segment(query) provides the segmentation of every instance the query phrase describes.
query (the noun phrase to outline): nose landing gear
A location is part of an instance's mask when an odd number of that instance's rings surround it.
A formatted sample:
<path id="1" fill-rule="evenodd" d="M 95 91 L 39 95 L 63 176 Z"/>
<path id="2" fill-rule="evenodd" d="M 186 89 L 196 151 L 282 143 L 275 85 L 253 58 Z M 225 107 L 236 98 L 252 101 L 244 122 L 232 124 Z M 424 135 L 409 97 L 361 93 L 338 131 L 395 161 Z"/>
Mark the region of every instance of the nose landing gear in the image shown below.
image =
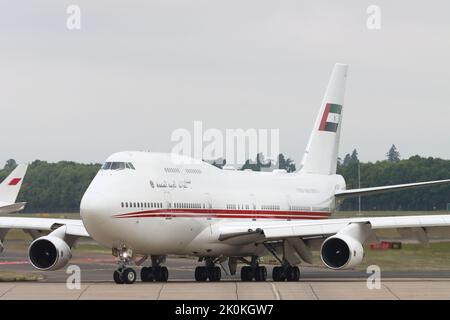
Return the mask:
<path id="1" fill-rule="evenodd" d="M 131 268 L 120 268 L 116 270 L 115 269 L 113 276 L 115 283 L 119 284 L 123 284 L 123 283 L 127 284 L 131 284 L 135 282 L 136 278 L 136 272 Z"/>
<path id="2" fill-rule="evenodd" d="M 136 280 L 136 272 L 131 268 L 126 266 L 131 263 L 132 253 L 132 249 L 123 248 L 121 249 L 113 249 L 113 256 L 119 256 L 119 268 L 114 271 L 113 276 L 114 282 L 117 284 L 133 284 Z"/>
<path id="3" fill-rule="evenodd" d="M 127 266 L 133 262 L 132 258 L 133 254 L 132 250 L 125 247 L 119 249 L 115 248 L 113 250 L 113 255 L 119 257 L 119 267 L 114 271 L 113 276 L 114 282 L 118 284 L 131 284 L 135 282 L 137 278 L 136 273 L 133 268 Z M 140 275 L 143 282 L 157 281 L 158 282 L 168 282 L 169 273 L 167 267 L 161 266 L 161 265 L 165 260 L 165 256 L 151 256 L 152 263 L 152 267 L 142 267 Z M 143 258 L 135 262 L 137 266 L 144 262 L 149 256 L 144 256 Z"/>

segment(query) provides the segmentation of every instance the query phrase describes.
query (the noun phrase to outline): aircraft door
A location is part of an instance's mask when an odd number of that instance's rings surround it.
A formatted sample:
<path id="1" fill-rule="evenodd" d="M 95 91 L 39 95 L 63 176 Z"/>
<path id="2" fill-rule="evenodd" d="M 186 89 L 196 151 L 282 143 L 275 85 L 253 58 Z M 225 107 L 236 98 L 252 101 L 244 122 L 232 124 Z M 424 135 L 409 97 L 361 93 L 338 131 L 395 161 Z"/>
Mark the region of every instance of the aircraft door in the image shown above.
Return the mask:
<path id="1" fill-rule="evenodd" d="M 167 209 L 171 209 L 171 193 L 169 192 L 165 192 L 164 195 L 164 208 Z"/>
<path id="2" fill-rule="evenodd" d="M 210 194 L 209 193 L 205 193 L 205 209 L 207 210 L 211 210 L 212 208 L 212 199 Z"/>

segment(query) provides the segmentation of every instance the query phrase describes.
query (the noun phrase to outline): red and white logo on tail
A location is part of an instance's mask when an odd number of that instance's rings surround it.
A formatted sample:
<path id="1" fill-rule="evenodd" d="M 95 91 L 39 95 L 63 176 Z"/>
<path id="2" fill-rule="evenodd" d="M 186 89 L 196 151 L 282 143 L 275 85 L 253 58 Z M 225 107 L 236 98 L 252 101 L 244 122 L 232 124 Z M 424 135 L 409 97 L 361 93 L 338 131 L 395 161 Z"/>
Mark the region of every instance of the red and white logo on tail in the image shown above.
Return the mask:
<path id="1" fill-rule="evenodd" d="M 24 207 L 23 203 L 15 204 L 16 200 L 23 182 L 23 179 L 26 173 L 28 165 L 18 165 L 4 181 L 0 185 L 0 212 L 5 213 L 16 212 Z"/>
<path id="2" fill-rule="evenodd" d="M 11 186 L 15 186 L 23 179 L 19 178 L 13 178 L 9 183 L 8 185 Z"/>

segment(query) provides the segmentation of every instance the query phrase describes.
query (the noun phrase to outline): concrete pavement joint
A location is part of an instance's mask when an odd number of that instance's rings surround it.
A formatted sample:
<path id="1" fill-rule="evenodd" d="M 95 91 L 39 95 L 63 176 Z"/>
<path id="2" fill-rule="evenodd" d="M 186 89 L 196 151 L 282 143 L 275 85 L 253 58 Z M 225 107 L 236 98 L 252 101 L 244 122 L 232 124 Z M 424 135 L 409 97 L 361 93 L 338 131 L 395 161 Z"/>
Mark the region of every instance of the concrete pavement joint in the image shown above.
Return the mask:
<path id="1" fill-rule="evenodd" d="M 312 292 L 316 299 L 316 300 L 320 300 L 319 296 L 317 295 L 314 289 L 315 288 L 313 288 L 311 283 L 309 283 L 309 286 Z"/>
<path id="2" fill-rule="evenodd" d="M 397 296 L 391 289 L 391 288 L 384 283 L 382 283 L 382 287 L 383 286 L 396 298 L 394 299 L 401 300 L 400 297 Z"/>
<path id="3" fill-rule="evenodd" d="M 2 298 L 8 293 L 12 291 L 17 285 L 18 284 L 16 284 L 12 286 L 1 295 L 0 298 Z"/>
<path id="4" fill-rule="evenodd" d="M 156 300 L 160 300 L 160 297 L 163 289 L 165 285 L 165 283 L 161 283 L 161 287 L 158 293 Z"/>
<path id="5" fill-rule="evenodd" d="M 278 291 L 274 282 L 271 283 L 272 290 L 276 298 L 276 300 L 281 300 L 280 295 Z"/>
<path id="6" fill-rule="evenodd" d="M 86 290 L 92 286 L 92 284 L 87 284 L 85 288 L 82 290 L 81 291 L 78 297 L 77 296 L 77 300 L 81 300 L 80 299 L 82 296 L 86 291 Z"/>

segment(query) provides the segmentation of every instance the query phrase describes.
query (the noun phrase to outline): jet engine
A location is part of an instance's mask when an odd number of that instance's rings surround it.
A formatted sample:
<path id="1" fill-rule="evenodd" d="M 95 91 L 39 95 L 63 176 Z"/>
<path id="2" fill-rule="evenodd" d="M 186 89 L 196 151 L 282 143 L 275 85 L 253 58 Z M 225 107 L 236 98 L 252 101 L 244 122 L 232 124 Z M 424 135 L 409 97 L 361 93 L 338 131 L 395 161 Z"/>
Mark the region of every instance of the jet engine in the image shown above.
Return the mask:
<path id="1" fill-rule="evenodd" d="M 355 266 L 362 262 L 363 257 L 364 253 L 362 245 L 360 242 L 349 236 L 340 236 L 336 235 L 328 238 L 323 242 L 320 253 L 323 263 L 328 267 L 332 269 L 341 269 L 350 268 Z"/>
<path id="2" fill-rule="evenodd" d="M 48 271 L 55 270 L 59 269 L 63 267 L 68 263 L 72 256 L 70 247 L 65 241 L 58 237 L 50 235 L 35 239 L 31 244 L 28 251 L 30 263 L 36 268 L 40 270 Z"/>
<path id="3" fill-rule="evenodd" d="M 328 238 L 323 242 L 320 250 L 320 254 L 322 261 L 328 268 L 335 269 L 344 269 L 351 268 L 361 263 L 364 256 L 363 244 L 366 239 L 370 236 L 371 230 L 370 224 L 360 223 L 352 223 L 344 228 L 335 235 Z"/>

